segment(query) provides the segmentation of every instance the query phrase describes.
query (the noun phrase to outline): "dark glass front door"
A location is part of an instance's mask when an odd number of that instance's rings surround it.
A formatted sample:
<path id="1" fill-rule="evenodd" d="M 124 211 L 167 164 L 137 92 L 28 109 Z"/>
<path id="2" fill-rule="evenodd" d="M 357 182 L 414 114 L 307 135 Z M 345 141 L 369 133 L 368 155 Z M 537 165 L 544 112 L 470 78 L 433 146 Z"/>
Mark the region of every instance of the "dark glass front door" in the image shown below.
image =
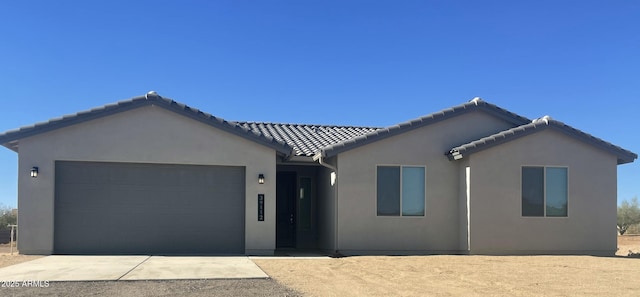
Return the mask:
<path id="1" fill-rule="evenodd" d="M 295 172 L 277 172 L 276 189 L 276 248 L 295 248 L 296 238 L 296 197 L 297 177 Z"/>

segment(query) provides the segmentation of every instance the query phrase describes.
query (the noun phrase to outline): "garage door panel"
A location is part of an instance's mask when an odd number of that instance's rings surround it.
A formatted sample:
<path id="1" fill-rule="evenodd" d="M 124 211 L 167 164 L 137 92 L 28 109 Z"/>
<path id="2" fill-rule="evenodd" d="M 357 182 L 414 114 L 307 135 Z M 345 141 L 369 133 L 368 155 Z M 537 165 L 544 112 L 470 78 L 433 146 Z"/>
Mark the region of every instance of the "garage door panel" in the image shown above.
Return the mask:
<path id="1" fill-rule="evenodd" d="M 67 254 L 197 254 L 244 253 L 244 199 L 245 176 L 244 167 L 177 165 L 81 162 L 56 162 L 56 187 L 54 253 Z"/>
<path id="2" fill-rule="evenodd" d="M 109 171 L 104 168 L 100 168 L 83 166 L 83 162 L 65 162 L 65 170 L 60 170 L 56 171 L 56 183 L 75 184 L 94 184 L 96 180 L 109 180 Z"/>

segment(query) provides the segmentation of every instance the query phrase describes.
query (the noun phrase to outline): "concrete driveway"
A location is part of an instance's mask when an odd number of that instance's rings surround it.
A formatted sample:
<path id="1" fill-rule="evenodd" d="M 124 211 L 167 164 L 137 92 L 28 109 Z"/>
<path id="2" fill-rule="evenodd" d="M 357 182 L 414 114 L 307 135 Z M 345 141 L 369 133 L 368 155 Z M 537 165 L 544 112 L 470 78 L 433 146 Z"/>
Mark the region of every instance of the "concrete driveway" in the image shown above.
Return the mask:
<path id="1" fill-rule="evenodd" d="M 7 267 L 0 268 L 0 281 L 106 281 L 129 280 L 167 280 L 190 279 L 234 279 L 257 278 L 269 278 L 253 261 L 246 257 L 241 256 L 233 257 L 201 257 L 179 256 L 72 256 L 54 255 Z"/>

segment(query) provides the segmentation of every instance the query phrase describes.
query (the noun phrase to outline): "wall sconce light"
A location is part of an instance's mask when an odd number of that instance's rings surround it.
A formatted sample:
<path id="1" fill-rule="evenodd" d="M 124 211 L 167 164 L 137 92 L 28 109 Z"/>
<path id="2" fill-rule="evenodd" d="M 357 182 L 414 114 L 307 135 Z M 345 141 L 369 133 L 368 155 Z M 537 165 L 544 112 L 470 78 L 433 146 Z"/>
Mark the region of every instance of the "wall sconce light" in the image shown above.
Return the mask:
<path id="1" fill-rule="evenodd" d="M 32 167 L 32 169 L 30 171 L 30 176 L 33 178 L 37 178 L 39 172 L 38 167 Z"/>
<path id="2" fill-rule="evenodd" d="M 264 174 L 259 174 L 258 179 L 258 183 L 260 184 L 264 184 L 265 180 Z"/>

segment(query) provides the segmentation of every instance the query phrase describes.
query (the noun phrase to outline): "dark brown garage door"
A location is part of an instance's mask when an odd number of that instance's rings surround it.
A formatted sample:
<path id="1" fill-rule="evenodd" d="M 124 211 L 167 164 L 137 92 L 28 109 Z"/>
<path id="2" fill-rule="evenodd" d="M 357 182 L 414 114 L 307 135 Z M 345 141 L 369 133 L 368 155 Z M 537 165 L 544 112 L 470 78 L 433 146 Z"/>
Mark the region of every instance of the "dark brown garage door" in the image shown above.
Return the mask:
<path id="1" fill-rule="evenodd" d="M 58 254 L 244 254 L 245 172 L 244 167 L 215 166 L 170 165 L 122 163 L 79 162 L 57 161 L 56 166 L 54 252 Z"/>

